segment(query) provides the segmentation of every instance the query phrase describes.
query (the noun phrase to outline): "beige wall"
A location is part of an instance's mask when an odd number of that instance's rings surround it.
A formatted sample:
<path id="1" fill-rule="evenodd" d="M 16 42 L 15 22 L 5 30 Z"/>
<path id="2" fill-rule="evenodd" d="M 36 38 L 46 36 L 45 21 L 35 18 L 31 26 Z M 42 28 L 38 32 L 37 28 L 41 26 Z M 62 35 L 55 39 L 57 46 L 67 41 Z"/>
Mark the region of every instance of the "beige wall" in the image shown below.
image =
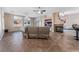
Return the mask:
<path id="1" fill-rule="evenodd" d="M 5 29 L 11 30 L 13 27 L 13 15 L 5 13 L 4 15 L 5 25 Z"/>
<path id="2" fill-rule="evenodd" d="M 64 22 L 59 19 L 59 12 L 55 12 L 54 14 L 53 12 L 53 18 L 54 24 L 64 24 Z"/>
<path id="3" fill-rule="evenodd" d="M 13 20 L 14 22 L 14 16 L 16 16 L 16 15 L 5 13 L 4 15 L 5 25 L 5 29 L 8 29 L 9 32 L 13 31 L 24 30 L 23 27 L 24 26 L 18 27 L 14 26 Z M 21 17 L 22 17 L 22 16 L 21 15 Z M 23 20 L 23 19 L 22 18 L 22 20 Z M 23 23 L 23 22 L 22 21 L 22 23 Z"/>

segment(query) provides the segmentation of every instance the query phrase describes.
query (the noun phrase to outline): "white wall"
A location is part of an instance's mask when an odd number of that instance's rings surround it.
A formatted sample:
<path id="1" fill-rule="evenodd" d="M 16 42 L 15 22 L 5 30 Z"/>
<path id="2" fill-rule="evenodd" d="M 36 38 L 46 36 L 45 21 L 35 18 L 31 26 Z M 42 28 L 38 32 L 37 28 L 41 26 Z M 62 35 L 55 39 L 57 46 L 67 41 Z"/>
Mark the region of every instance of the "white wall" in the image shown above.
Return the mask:
<path id="1" fill-rule="evenodd" d="M 68 15 L 66 22 L 64 25 L 64 26 L 70 28 L 68 27 L 72 27 L 72 24 L 78 24 L 79 26 L 79 14 L 75 15 Z"/>
<path id="2" fill-rule="evenodd" d="M 74 14 L 72 15 L 68 15 L 67 17 L 66 24 L 65 22 L 64 27 L 68 29 L 72 28 L 73 23 L 74 24 L 78 24 L 79 26 L 79 14 Z M 67 32 L 71 35 L 75 36 L 76 34 L 75 30 L 66 30 L 63 32 Z"/>
<path id="3" fill-rule="evenodd" d="M 4 13 L 3 8 L 0 8 L 0 40 L 1 40 L 4 34 Z"/>

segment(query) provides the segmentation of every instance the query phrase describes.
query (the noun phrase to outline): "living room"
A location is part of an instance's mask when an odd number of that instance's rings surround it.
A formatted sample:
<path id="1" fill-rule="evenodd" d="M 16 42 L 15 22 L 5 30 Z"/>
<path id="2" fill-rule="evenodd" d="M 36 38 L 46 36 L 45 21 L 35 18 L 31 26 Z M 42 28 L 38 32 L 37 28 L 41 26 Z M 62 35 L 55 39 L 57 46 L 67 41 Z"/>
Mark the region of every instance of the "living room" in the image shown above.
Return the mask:
<path id="1" fill-rule="evenodd" d="M 15 51 L 17 52 L 21 51 L 23 52 L 30 51 L 34 51 L 39 52 L 44 51 L 48 52 L 46 51 L 79 51 L 78 40 L 78 34 L 76 30 L 71 26 L 75 24 L 79 25 L 78 19 L 79 15 L 79 10 L 78 12 L 79 8 L 77 7 L 2 7 L 4 8 L 0 8 L 0 22 L 1 20 L 0 27 L 0 37 L 1 39 L 0 48 L 1 46 L 0 51 L 4 51 L 8 52 L 7 51 L 11 52 Z M 77 37 L 74 37 L 75 36 Z"/>

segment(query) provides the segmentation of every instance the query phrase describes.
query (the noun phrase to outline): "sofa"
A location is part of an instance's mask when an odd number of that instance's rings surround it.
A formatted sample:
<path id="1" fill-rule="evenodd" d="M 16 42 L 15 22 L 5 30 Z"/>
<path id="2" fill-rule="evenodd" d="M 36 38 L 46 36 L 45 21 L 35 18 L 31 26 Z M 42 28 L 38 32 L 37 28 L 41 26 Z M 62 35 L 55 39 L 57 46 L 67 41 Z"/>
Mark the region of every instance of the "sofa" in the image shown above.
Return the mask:
<path id="1" fill-rule="evenodd" d="M 27 36 L 27 38 L 40 38 L 38 39 L 44 38 L 48 39 L 49 38 L 50 28 L 48 27 L 29 27 L 25 28 L 25 36 Z"/>

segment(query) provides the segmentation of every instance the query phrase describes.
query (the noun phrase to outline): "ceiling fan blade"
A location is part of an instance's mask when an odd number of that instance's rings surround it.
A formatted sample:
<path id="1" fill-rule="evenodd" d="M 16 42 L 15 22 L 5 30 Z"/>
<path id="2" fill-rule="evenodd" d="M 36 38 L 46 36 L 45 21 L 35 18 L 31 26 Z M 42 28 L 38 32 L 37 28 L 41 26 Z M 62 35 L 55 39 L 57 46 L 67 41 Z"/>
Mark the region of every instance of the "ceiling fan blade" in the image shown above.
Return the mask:
<path id="1" fill-rule="evenodd" d="M 46 10 L 41 10 L 44 12 L 46 12 Z"/>
<path id="2" fill-rule="evenodd" d="M 40 10 L 33 10 L 33 12 L 38 12 Z"/>

